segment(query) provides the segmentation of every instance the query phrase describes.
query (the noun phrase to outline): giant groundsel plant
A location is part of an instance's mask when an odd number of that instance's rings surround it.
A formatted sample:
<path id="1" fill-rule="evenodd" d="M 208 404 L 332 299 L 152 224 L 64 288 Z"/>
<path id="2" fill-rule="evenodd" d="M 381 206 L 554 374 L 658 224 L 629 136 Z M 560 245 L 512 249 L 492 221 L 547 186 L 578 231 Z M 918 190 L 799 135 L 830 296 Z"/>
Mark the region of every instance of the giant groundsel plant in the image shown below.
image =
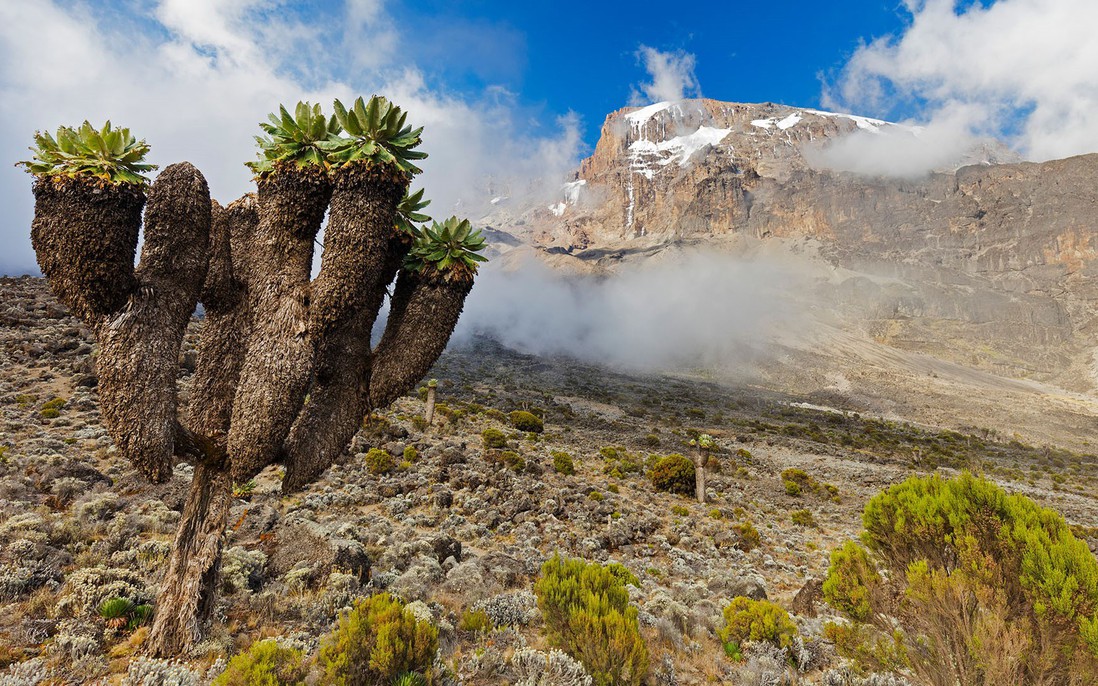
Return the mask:
<path id="1" fill-rule="evenodd" d="M 212 200 L 204 176 L 188 162 L 168 165 L 150 186 L 143 174 L 155 168 L 143 161 L 150 147 L 123 128 L 83 126 L 35 136 L 34 157 L 23 165 L 34 175 L 35 214 L 30 233 L 39 264 L 56 296 L 93 329 L 98 345 L 99 398 L 104 424 L 122 454 L 150 481 L 166 481 L 180 460 L 194 463 L 194 474 L 158 600 L 148 645 L 153 655 L 176 655 L 198 642 L 210 621 L 233 482 L 244 482 L 271 464 L 285 465 L 284 491 L 307 487 L 344 450 L 366 414 L 407 392 L 423 377 L 448 342 L 471 287 L 483 242 L 466 222 L 452 219 L 423 231 L 424 191 L 408 192 L 417 168 L 421 130 L 407 125 L 407 113 L 378 96 L 346 108 L 337 101 L 334 116 L 326 116 L 318 105 L 299 103 L 292 112 L 283 106 L 262 125 L 258 159 L 247 164 L 255 174 L 256 190 L 224 207 Z M 186 328 L 199 302 L 205 310 L 188 404 L 180 408 L 177 393 L 178 357 Z M 370 331 L 393 281 L 389 320 L 378 346 L 371 347 Z M 311 279 L 315 240 L 326 213 L 328 220 L 319 274 Z M 144 242 L 136 269 L 133 262 L 143 223 Z"/>

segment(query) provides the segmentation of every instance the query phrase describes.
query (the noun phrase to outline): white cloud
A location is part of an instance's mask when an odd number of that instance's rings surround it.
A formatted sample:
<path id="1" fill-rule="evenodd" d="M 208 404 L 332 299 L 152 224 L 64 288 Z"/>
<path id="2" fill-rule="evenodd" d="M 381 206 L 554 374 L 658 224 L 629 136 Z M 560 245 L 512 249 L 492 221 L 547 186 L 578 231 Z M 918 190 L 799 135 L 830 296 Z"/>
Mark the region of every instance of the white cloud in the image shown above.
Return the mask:
<path id="1" fill-rule="evenodd" d="M 664 101 L 677 101 L 687 97 L 701 97 L 700 85 L 695 74 L 695 55 L 683 51 L 663 52 L 649 46 L 641 45 L 636 53 L 637 60 L 645 67 L 651 79 L 649 83 L 641 83 L 633 91 L 631 100 L 634 105 L 641 105 Z"/>
<path id="2" fill-rule="evenodd" d="M 782 331 L 803 331 L 808 325 L 806 308 L 795 295 L 810 282 L 800 263 L 771 258 L 743 259 L 712 249 L 665 255 L 639 264 L 627 265 L 610 277 L 569 276 L 530 258 L 517 265 L 493 261 L 482 268 L 455 333 L 456 343 L 473 334 L 486 335 L 510 347 L 533 354 L 563 354 L 587 361 L 626 368 L 643 369 L 685 366 L 696 368 L 734 368 L 754 357 L 765 356 L 768 342 Z"/>
<path id="3" fill-rule="evenodd" d="M 957 106 L 940 110 L 928 125 L 920 127 L 898 126 L 886 126 L 869 130 L 859 128 L 843 137 L 803 146 L 802 151 L 807 161 L 814 167 L 868 175 L 907 178 L 918 178 L 933 170 L 952 169 L 962 163 L 975 163 L 969 153 L 982 142 L 971 133 L 977 124 L 980 110 L 969 106 Z"/>
<path id="4" fill-rule="evenodd" d="M 958 4 L 955 0 L 905 0 L 912 19 L 902 36 L 882 38 L 860 48 L 845 66 L 836 84 L 825 90 L 824 103 L 826 107 L 876 113 L 884 117 L 891 111 L 914 107 L 921 122 L 955 124 L 963 111 L 968 132 L 976 136 L 991 135 L 1006 139 L 1026 157 L 1042 160 L 1098 151 L 1098 43 L 1093 34 L 1098 22 L 1098 3 L 1093 0 L 998 0 L 985 7 L 979 2 Z"/>
<path id="5" fill-rule="evenodd" d="M 577 163 L 580 145 L 574 119 L 564 120 L 559 128 L 530 135 L 514 99 L 500 99 L 489 93 L 471 99 L 429 89 L 415 64 L 395 64 L 391 56 L 399 39 L 378 0 L 350 0 L 335 22 L 328 18 L 305 19 L 290 12 L 273 11 L 291 3 L 256 0 L 157 0 L 146 15 L 129 15 L 124 26 L 113 24 L 80 2 L 0 0 L 0 113 L 6 124 L 0 135 L 0 171 L 0 202 L 7 210 L 0 231 L 0 274 L 36 271 L 28 237 L 33 204 L 29 176 L 9 163 L 29 157 L 26 148 L 35 130 L 109 119 L 150 142 L 153 162 L 163 165 L 187 159 L 204 171 L 215 197 L 226 203 L 253 188 L 244 162 L 256 156 L 252 136 L 259 132 L 257 123 L 280 104 L 308 100 L 329 106 L 335 96 L 348 101 L 358 95 L 386 94 L 409 111 L 409 120 L 425 127 L 423 149 L 431 154 L 415 186 L 425 185 L 438 214 L 453 212 L 455 204 L 478 204 L 486 176 L 522 175 L 529 186 L 538 178 L 550 179 L 553 190 L 559 187 L 556 177 Z"/>

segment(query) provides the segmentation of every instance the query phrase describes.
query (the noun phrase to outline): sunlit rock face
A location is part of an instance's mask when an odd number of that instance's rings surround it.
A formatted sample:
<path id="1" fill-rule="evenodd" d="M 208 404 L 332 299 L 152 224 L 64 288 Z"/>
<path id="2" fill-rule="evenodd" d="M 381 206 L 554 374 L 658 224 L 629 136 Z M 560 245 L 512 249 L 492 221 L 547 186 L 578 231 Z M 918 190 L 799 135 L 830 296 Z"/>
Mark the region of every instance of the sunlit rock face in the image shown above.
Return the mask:
<path id="1" fill-rule="evenodd" d="M 1029 164 L 995 141 L 974 141 L 935 157 L 922 154 L 937 142 L 922 129 L 856 116 L 776 105 L 692 100 L 619 110 L 606 117 L 599 142 L 554 203 L 530 208 L 516 220 L 489 223 L 522 236 L 557 259 L 563 254 L 604 264 L 654 253 L 666 245 L 767 243 L 810 253 L 830 270 L 810 296 L 879 343 L 931 354 L 1011 376 L 1050 380 L 1081 391 L 1095 387 L 1092 350 L 1098 344 L 1094 261 L 1098 251 L 1098 154 Z M 903 175 L 866 174 L 839 169 L 860 168 L 858 156 L 844 160 L 832 148 L 855 136 L 870 145 L 879 140 L 876 165 Z M 934 170 L 913 170 L 911 159 L 926 157 Z"/>

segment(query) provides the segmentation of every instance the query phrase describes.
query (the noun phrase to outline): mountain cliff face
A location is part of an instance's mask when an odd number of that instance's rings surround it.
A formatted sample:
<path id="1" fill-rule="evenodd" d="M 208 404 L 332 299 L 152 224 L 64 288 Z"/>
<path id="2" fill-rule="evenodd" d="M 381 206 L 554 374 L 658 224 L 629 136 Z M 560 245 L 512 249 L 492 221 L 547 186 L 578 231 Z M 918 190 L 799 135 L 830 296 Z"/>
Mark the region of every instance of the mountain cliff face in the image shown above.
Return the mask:
<path id="1" fill-rule="evenodd" d="M 808 294 L 818 306 L 842 316 L 844 329 L 854 328 L 879 343 L 932 355 L 1009 376 L 1055 382 L 1074 390 L 1091 390 L 1095 385 L 1091 352 L 1098 332 L 1095 258 L 1098 254 L 1098 154 L 1041 163 L 1020 163 L 1002 146 L 984 145 L 957 161 L 959 167 L 912 180 L 872 177 L 814 168 L 810 161 L 824 144 L 848 133 L 919 136 L 920 130 L 865 118 L 768 104 L 754 105 L 695 100 L 622 110 L 608 116 L 594 154 L 582 163 L 575 180 L 564 187 L 558 203 L 525 213 L 521 227 L 536 246 L 590 262 L 655 251 L 673 244 L 771 243 L 812 254 L 821 267 Z"/>

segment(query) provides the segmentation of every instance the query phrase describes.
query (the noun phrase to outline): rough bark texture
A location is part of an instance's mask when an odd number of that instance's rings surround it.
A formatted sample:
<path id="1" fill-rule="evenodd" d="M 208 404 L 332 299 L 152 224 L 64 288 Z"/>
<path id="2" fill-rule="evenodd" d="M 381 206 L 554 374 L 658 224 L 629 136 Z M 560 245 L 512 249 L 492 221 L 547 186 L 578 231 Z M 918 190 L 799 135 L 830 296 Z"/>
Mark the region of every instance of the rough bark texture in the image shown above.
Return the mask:
<path id="1" fill-rule="evenodd" d="M 384 334 L 374 352 L 369 391 L 369 409 L 383 407 L 391 403 L 409 390 L 427 373 L 447 344 L 463 308 L 464 302 L 472 287 L 472 280 L 446 280 L 428 267 L 420 272 L 401 271 L 391 301 L 389 316 Z"/>
<path id="2" fill-rule="evenodd" d="M 246 196 L 224 208 L 215 210 L 211 240 L 210 266 L 202 298 L 206 314 L 198 346 L 198 361 L 192 381 L 189 414 L 189 425 L 225 449 L 232 412 L 250 329 L 250 307 L 246 281 L 249 277 L 248 249 L 258 223 L 256 204 L 253 196 Z"/>
<path id="3" fill-rule="evenodd" d="M 394 232 L 395 209 L 407 187 L 407 180 L 384 168 L 357 165 L 341 170 L 336 177 L 321 269 L 314 283 L 310 315 L 310 332 L 315 342 L 314 371 L 307 404 L 288 435 L 282 459 L 287 469 L 282 488 L 287 492 L 298 490 L 314 480 L 338 457 L 358 429 L 366 412 L 371 360 L 371 333 L 388 285 L 393 281 L 410 246 Z"/>
<path id="4" fill-rule="evenodd" d="M 243 482 L 275 460 L 304 399 L 313 364 L 313 346 L 307 334 L 311 265 L 314 241 L 321 224 L 331 193 L 329 181 L 322 171 L 284 169 L 258 180 L 259 220 L 250 256 L 257 283 L 251 284 L 252 328 L 236 394 L 228 439 L 234 481 Z"/>
<path id="5" fill-rule="evenodd" d="M 90 324 L 96 317 L 116 312 L 124 306 L 135 287 L 134 260 L 145 197 L 142 191 L 132 186 L 105 186 L 97 179 L 77 179 L 65 177 L 40 177 L 34 182 L 35 214 L 31 228 L 31 236 L 38 263 L 57 297 L 76 315 Z"/>
<path id="6" fill-rule="evenodd" d="M 396 209 L 407 188 L 407 180 L 384 166 L 351 165 L 340 169 L 335 176 L 328 223 L 325 233 L 321 268 L 312 285 L 310 312 L 310 333 L 317 341 L 332 331 L 346 327 L 358 312 L 368 305 L 372 295 L 390 283 L 394 274 L 386 274 L 386 266 L 390 261 Z"/>
<path id="7" fill-rule="evenodd" d="M 159 483 L 169 479 L 174 464 L 177 417 L 176 379 L 178 374 L 178 356 L 186 326 L 195 309 L 206 274 L 211 205 L 207 183 L 198 170 L 186 162 L 166 167 L 150 190 L 145 219 L 145 239 L 140 266 L 136 273 L 138 287 L 123 310 L 110 317 L 99 319 L 95 330 L 100 349 L 97 364 L 100 402 L 104 423 L 119 450 L 148 478 Z"/>
<path id="8" fill-rule="evenodd" d="M 226 469 L 199 464 L 196 468 L 157 604 L 156 613 L 147 648 L 152 656 L 167 657 L 176 655 L 199 640 L 212 610 L 220 569 L 222 542 L 231 502 L 232 481 Z"/>
<path id="9" fill-rule="evenodd" d="M 385 259 L 376 288 L 369 294 L 365 304 L 345 326 L 323 338 L 318 347 L 314 377 L 309 392 L 309 403 L 304 407 L 287 440 L 284 460 L 287 471 L 283 483 L 284 492 L 296 491 L 315 480 L 342 452 L 361 425 L 362 420 L 369 411 L 369 387 L 372 362 L 371 334 L 385 295 L 385 288 L 393 281 L 409 248 L 401 238 L 392 236 L 391 228 Z"/>

